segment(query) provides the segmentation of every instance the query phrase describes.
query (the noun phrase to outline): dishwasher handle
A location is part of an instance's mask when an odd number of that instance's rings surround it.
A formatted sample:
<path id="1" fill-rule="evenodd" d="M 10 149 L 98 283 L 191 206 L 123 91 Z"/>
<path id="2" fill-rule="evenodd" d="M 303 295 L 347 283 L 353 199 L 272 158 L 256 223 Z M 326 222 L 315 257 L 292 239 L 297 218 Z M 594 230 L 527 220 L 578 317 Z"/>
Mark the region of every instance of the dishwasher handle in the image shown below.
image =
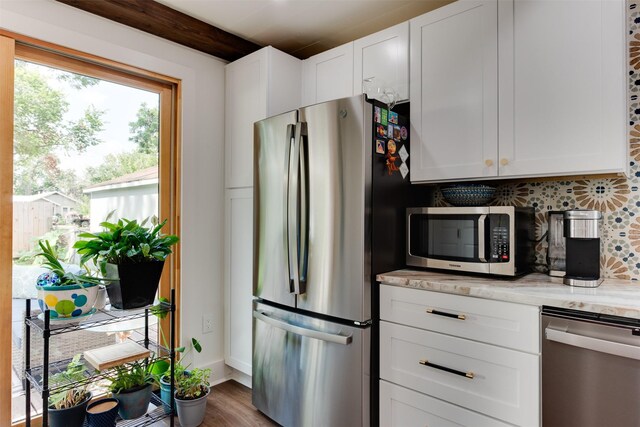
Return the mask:
<path id="1" fill-rule="evenodd" d="M 640 347 L 632 345 L 611 341 L 600 339 L 572 333 L 547 327 L 545 330 L 545 336 L 547 340 L 553 341 L 573 346 L 627 358 L 640 360 Z"/>

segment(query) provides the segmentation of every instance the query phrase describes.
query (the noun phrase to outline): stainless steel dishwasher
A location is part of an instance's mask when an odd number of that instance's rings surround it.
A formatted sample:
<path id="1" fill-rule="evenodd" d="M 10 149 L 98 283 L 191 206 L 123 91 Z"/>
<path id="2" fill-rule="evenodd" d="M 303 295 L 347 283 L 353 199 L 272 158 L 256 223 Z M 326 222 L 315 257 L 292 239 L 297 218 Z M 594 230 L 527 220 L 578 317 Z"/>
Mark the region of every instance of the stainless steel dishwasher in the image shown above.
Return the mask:
<path id="1" fill-rule="evenodd" d="M 542 314 L 542 410 L 544 427 L 640 427 L 640 320 L 573 310 L 543 307 Z"/>

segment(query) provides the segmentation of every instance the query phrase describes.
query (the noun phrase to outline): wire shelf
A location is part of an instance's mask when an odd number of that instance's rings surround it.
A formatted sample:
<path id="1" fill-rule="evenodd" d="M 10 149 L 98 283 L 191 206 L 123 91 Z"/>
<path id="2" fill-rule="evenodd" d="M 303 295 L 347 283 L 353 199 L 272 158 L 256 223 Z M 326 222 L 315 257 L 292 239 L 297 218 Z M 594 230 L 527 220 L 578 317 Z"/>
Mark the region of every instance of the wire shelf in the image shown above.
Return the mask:
<path id="1" fill-rule="evenodd" d="M 80 361 L 84 364 L 85 368 L 83 373 L 85 378 L 79 381 L 71 382 L 55 386 L 49 385 L 48 389 L 51 394 L 77 387 L 87 385 L 107 378 L 114 373 L 114 368 L 106 369 L 102 371 L 98 371 L 88 362 L 82 357 Z M 32 387 L 41 394 L 44 390 L 43 377 L 44 366 L 38 366 L 25 370 L 25 376 L 30 382 Z M 170 353 L 168 349 L 155 343 L 149 342 L 149 350 L 156 355 L 158 360 L 170 360 Z M 48 364 L 49 377 L 58 373 L 64 372 L 72 359 L 66 359 Z M 135 342 L 144 346 L 144 340 Z"/>
<path id="2" fill-rule="evenodd" d="M 160 317 L 171 312 L 171 304 L 165 302 L 161 302 L 155 305 L 151 305 L 137 309 L 127 310 L 121 310 L 108 306 L 101 310 L 98 310 L 88 318 L 77 323 L 58 323 L 54 320 L 50 321 L 49 333 L 52 336 L 79 330 L 116 323 L 129 320 L 144 318 L 147 314 L 156 314 Z M 25 317 L 25 321 L 26 325 L 41 333 L 45 333 L 44 313 L 39 311 L 32 311 L 30 316 Z"/>

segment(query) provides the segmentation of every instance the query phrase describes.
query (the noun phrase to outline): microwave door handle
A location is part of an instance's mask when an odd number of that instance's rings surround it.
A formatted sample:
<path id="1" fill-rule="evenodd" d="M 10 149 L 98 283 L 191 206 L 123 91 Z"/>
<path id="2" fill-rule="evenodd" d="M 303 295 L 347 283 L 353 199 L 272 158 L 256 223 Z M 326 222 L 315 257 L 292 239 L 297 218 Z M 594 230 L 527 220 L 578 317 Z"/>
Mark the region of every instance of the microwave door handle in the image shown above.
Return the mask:
<path id="1" fill-rule="evenodd" d="M 485 225 L 487 214 L 481 214 L 478 219 L 478 257 L 480 261 L 486 263 L 485 248 Z"/>
<path id="2" fill-rule="evenodd" d="M 286 197 L 287 235 L 289 283 L 289 293 L 299 294 L 299 279 L 298 258 L 299 254 L 298 231 L 298 213 L 299 171 L 299 142 L 296 131 L 296 137 L 291 138 L 289 160 L 288 164 L 287 191 Z"/>

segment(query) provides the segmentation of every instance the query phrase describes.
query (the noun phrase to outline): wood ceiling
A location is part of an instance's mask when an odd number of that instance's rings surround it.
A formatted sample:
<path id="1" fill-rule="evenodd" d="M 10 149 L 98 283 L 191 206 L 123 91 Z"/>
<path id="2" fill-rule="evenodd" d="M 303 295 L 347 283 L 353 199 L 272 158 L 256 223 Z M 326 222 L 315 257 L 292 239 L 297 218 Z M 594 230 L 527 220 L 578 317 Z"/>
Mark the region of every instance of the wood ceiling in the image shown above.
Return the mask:
<path id="1" fill-rule="evenodd" d="M 229 61 L 233 61 L 261 48 L 261 46 L 161 4 L 152 0 L 56 0 L 60 2 L 169 40 Z"/>

